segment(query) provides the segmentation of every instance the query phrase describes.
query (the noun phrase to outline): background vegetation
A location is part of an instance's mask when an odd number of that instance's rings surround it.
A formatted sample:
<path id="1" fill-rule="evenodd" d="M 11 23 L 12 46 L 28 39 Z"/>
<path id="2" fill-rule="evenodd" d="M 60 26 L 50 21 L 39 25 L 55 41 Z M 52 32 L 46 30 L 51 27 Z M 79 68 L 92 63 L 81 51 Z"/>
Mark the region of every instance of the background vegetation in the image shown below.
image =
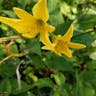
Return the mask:
<path id="1" fill-rule="evenodd" d="M 51 52 L 42 50 L 39 48 L 43 45 L 39 42 L 39 36 L 38 36 L 34 39 L 23 39 L 25 40 L 17 39 L 15 40 L 11 47 L 12 52 L 21 52 L 25 50 L 31 50 L 29 51 L 31 52 L 24 56 L 20 57 L 13 57 L 0 64 L 0 96 L 96 96 L 96 0 L 47 0 L 48 2 L 48 7 L 50 15 L 50 18 L 48 22 L 56 27 L 56 32 L 55 30 L 54 34 L 61 34 L 63 35 L 67 30 L 71 23 L 74 21 L 74 35 L 72 39 L 72 41 L 81 43 L 86 45 L 87 47 L 86 49 L 78 50 L 72 50 L 73 54 L 73 58 L 67 58 L 66 56 L 62 56 L 60 57 Z M 30 13 L 31 13 L 31 10 L 34 5 L 38 0 L 0 0 L 0 16 L 4 16 L 13 18 L 17 18 L 15 14 L 12 9 L 15 6 L 23 9 Z M 15 35 L 17 35 L 16 31 L 11 28 L 8 26 L 2 23 L 0 23 L 0 38 L 7 37 Z M 0 60 L 4 59 L 7 55 L 5 48 L 3 43 L 0 43 Z M 11 41 L 7 41 L 6 44 L 7 44 Z M 19 71 L 19 76 L 16 72 L 18 73 Z M 21 76 L 21 79 L 18 78 Z M 21 85 L 20 83 L 21 80 Z"/>

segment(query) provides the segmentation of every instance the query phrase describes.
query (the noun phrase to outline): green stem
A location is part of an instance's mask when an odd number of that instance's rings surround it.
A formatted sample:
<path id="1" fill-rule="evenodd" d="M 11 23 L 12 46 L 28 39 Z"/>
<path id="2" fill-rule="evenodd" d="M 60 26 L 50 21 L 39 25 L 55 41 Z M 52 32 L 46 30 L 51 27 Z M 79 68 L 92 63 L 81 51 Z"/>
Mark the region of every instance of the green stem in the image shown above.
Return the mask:
<path id="1" fill-rule="evenodd" d="M 73 36 L 72 38 L 75 38 L 82 35 L 88 34 L 94 32 L 94 30 L 89 31 L 84 33 L 82 33 L 78 35 Z"/>

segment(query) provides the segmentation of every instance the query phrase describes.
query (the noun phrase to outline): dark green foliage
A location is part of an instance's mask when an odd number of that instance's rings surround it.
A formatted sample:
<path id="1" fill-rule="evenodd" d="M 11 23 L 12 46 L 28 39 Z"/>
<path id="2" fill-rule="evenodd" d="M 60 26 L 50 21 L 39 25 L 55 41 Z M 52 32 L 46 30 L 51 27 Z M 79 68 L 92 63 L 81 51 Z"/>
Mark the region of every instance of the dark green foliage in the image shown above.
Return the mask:
<path id="1" fill-rule="evenodd" d="M 77 42 L 83 44 L 87 46 L 85 49 L 77 50 L 72 49 L 73 55 L 72 59 L 65 56 L 58 57 L 55 53 L 48 51 L 46 51 L 41 49 L 42 44 L 39 40 L 39 35 L 34 39 L 29 39 L 23 38 L 23 40 L 20 39 L 16 40 L 12 46 L 11 50 L 16 53 L 19 52 L 26 51 L 24 50 L 30 51 L 28 54 L 21 57 L 13 57 L 0 64 L 0 96 L 96 96 L 96 4 L 96 0 L 47 0 L 48 2 L 47 6 L 49 11 L 50 17 L 48 23 L 54 25 L 56 28 L 55 32 L 50 35 L 51 39 L 53 35 L 57 35 L 59 34 L 64 35 L 67 31 L 69 27 L 73 22 L 74 26 L 74 34 L 72 38 L 72 42 Z M 0 16 L 3 16 L 13 18 L 18 18 L 12 10 L 13 7 L 18 7 L 23 9 L 27 11 L 32 14 L 31 10 L 34 5 L 39 0 L 0 0 Z M 17 35 L 17 32 L 8 26 L 2 23 L 0 23 L 0 38 L 7 37 L 15 35 Z M 6 49 L 5 51 L 4 44 L 0 43 L 0 60 L 1 60 L 7 56 Z M 21 89 L 19 89 L 18 81 L 16 72 L 17 68 L 20 73 L 21 80 Z M 91 55 L 94 53 L 95 55 Z M 9 40 L 8 42 L 5 43 L 9 43 Z M 94 40 L 95 42 L 93 45 Z"/>

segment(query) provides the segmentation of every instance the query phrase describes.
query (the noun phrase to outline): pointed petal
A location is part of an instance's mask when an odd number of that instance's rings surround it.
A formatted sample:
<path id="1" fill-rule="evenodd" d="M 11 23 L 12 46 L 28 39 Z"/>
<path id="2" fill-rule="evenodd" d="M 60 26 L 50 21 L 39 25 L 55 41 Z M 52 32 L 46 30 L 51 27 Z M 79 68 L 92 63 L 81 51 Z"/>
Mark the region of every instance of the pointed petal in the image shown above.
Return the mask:
<path id="1" fill-rule="evenodd" d="M 54 52 L 59 56 L 61 56 L 63 55 L 59 52 L 55 52 L 57 51 Z"/>
<path id="2" fill-rule="evenodd" d="M 48 31 L 46 31 L 42 30 L 40 33 L 40 41 L 45 45 L 51 45 L 51 40 L 50 42 Z"/>
<path id="3" fill-rule="evenodd" d="M 32 23 L 28 22 L 27 22 L 15 19 L 8 18 L 4 17 L 0 17 L 0 22 L 2 22 L 8 25 L 13 28 L 17 31 L 19 32 L 17 33 L 19 33 L 23 36 L 27 38 L 31 38 L 35 37 L 38 33 L 38 28 L 37 28 L 35 23 L 31 22 Z"/>
<path id="4" fill-rule="evenodd" d="M 36 37 L 39 32 L 38 28 L 33 22 L 33 25 L 32 23 L 30 27 L 30 24 L 28 25 L 29 24 L 25 25 L 27 24 L 22 24 L 20 28 L 18 28 L 18 32 L 20 29 L 20 32 L 19 32 L 23 37 L 28 38 L 32 38 Z M 26 23 L 26 22 L 25 21 L 25 23 Z"/>
<path id="5" fill-rule="evenodd" d="M 39 33 L 33 32 L 29 33 L 20 34 L 24 37 L 27 38 L 32 38 L 37 37 L 35 36 Z"/>
<path id="6" fill-rule="evenodd" d="M 71 25 L 66 33 L 64 34 L 63 39 L 65 41 L 70 41 L 72 36 L 73 36 L 73 25 L 71 23 Z"/>
<path id="7" fill-rule="evenodd" d="M 23 10 L 19 8 L 14 7 L 13 9 L 17 16 L 22 19 L 27 20 L 34 20 L 34 17 L 30 14 L 24 10 Z"/>
<path id="8" fill-rule="evenodd" d="M 53 52 L 54 52 L 54 48 L 50 46 L 44 46 L 40 48 L 44 50 L 49 50 Z"/>
<path id="9" fill-rule="evenodd" d="M 79 49 L 86 48 L 86 45 L 77 43 L 70 42 L 69 45 L 70 48 Z"/>
<path id="10" fill-rule="evenodd" d="M 57 44 L 59 42 L 57 41 L 62 41 L 63 43 L 62 36 L 60 35 L 55 35 L 54 34 L 53 39 L 52 41 Z M 59 44 L 62 46 L 64 44 Z"/>
<path id="11" fill-rule="evenodd" d="M 4 23 L 14 28 L 16 28 L 18 26 L 18 22 L 21 20 L 14 19 L 3 17 L 0 16 L 0 22 Z"/>
<path id="12" fill-rule="evenodd" d="M 69 48 L 64 48 L 61 53 L 65 55 L 66 55 L 66 56 L 71 58 L 72 57 L 72 53 Z"/>
<path id="13" fill-rule="evenodd" d="M 46 30 L 49 32 L 53 32 L 55 29 L 55 27 L 46 23 L 45 26 Z"/>
<path id="14" fill-rule="evenodd" d="M 46 5 L 47 1 L 48 0 L 39 0 L 35 6 L 34 6 L 32 10 L 33 10 L 33 16 L 38 19 L 43 20 L 45 22 L 49 19 L 49 15 L 47 7 L 47 3 Z"/>
<path id="15" fill-rule="evenodd" d="M 48 46 L 44 46 L 40 48 L 46 50 L 50 50 L 52 49 Z"/>

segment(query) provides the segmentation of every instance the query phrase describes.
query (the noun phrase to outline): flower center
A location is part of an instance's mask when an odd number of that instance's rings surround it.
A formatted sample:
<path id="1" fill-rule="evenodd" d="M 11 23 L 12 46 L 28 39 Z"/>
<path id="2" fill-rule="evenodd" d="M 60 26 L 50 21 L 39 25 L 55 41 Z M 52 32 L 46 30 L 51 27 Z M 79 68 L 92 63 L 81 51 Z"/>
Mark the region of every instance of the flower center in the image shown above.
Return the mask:
<path id="1" fill-rule="evenodd" d="M 41 19 L 37 20 L 38 25 L 40 25 L 44 24 L 43 20 L 39 20 Z"/>
<path id="2" fill-rule="evenodd" d="M 58 40 L 57 45 L 56 43 L 55 49 L 57 52 L 61 52 L 63 50 L 67 47 L 68 47 L 68 42 L 65 42 L 61 40 Z"/>
<path id="3" fill-rule="evenodd" d="M 39 26 L 43 26 L 44 24 L 43 20 L 37 20 L 37 25 Z"/>
<path id="4" fill-rule="evenodd" d="M 43 30 L 44 26 L 44 24 L 43 20 L 38 19 L 37 22 L 37 27 L 40 29 L 38 30 Z"/>

